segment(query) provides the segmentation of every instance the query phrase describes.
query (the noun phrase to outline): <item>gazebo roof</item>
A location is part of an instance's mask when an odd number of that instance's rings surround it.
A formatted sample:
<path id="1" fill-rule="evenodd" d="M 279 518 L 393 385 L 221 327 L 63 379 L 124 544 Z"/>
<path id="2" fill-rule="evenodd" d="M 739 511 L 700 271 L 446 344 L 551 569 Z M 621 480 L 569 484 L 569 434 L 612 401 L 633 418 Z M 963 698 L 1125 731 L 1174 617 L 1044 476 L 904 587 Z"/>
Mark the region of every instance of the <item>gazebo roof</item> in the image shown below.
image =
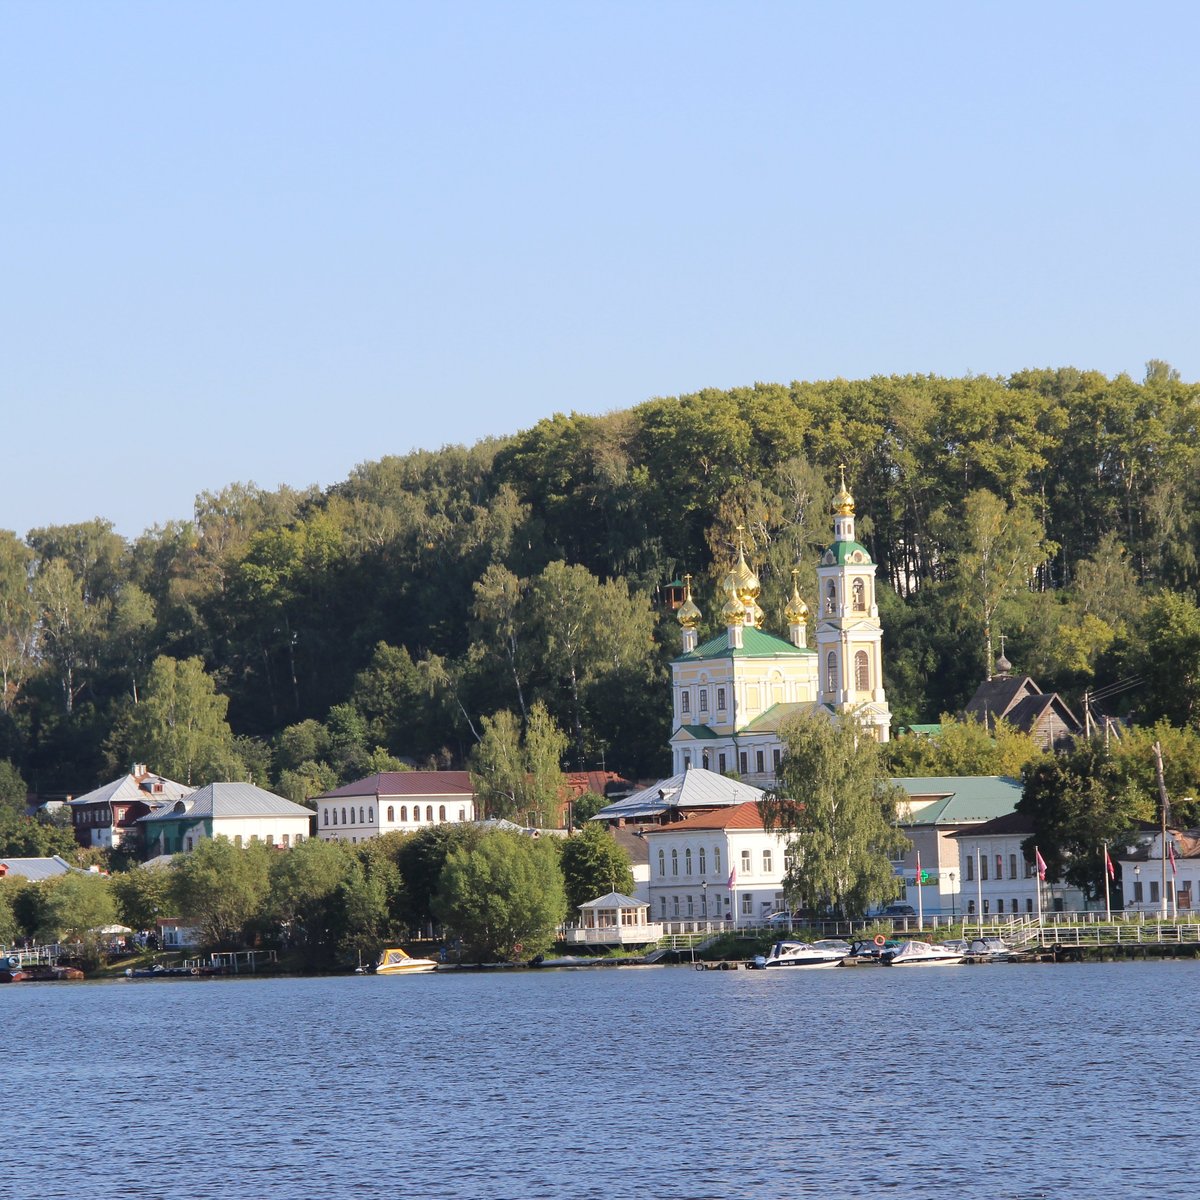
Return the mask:
<path id="1" fill-rule="evenodd" d="M 649 908 L 647 903 L 617 892 L 613 891 L 603 896 L 580 905 L 580 909 L 632 909 Z"/>

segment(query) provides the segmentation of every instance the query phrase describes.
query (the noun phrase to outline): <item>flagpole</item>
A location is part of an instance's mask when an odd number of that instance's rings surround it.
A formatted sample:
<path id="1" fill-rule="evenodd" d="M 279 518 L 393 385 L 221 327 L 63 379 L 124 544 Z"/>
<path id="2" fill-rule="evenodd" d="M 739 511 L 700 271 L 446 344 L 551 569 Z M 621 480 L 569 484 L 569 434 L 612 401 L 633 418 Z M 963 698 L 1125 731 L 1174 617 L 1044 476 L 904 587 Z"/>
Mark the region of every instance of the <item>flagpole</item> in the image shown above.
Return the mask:
<path id="1" fill-rule="evenodd" d="M 977 899 L 977 921 L 979 929 L 979 935 L 983 937 L 982 908 L 982 889 L 981 868 L 980 849 L 978 844 L 975 849 L 976 865 Z"/>
<path id="2" fill-rule="evenodd" d="M 1167 914 L 1166 879 L 1166 857 L 1167 817 L 1168 799 L 1165 783 L 1161 743 L 1156 741 L 1153 748 L 1156 764 L 1156 774 L 1161 803 L 1161 901 L 1160 905 L 1161 917 L 1165 918 Z"/>
<path id="3" fill-rule="evenodd" d="M 1107 841 L 1103 842 L 1104 850 L 1104 877 L 1106 904 L 1106 920 L 1111 924 L 1112 918 L 1109 881 L 1110 875 L 1110 860 Z"/>
<path id="4" fill-rule="evenodd" d="M 920 853 L 918 848 L 916 855 L 916 885 L 918 905 L 918 931 L 923 930 L 923 896 L 922 877 Z"/>
<path id="5" fill-rule="evenodd" d="M 1042 911 L 1042 883 L 1044 879 L 1044 871 L 1040 851 L 1035 844 L 1035 874 L 1037 878 L 1037 915 L 1039 930 L 1043 925 Z"/>

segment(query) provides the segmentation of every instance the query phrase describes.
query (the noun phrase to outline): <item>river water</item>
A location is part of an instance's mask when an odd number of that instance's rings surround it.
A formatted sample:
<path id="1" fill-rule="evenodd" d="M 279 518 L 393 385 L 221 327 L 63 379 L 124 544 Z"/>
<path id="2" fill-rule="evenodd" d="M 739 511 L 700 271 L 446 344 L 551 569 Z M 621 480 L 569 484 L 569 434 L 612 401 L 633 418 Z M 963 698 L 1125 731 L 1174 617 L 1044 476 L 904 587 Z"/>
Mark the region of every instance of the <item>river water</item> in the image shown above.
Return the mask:
<path id="1" fill-rule="evenodd" d="M 758 972 L 697 972 L 687 968 L 437 974 L 419 977 L 138 981 L 0 986 L 6 1164 L 0 1193 L 35 1197 L 292 1198 L 395 1197 L 539 1198 L 910 1197 L 1056 1198 L 1191 1193 L 1191 1090 L 1184 1088 L 1200 962 Z"/>

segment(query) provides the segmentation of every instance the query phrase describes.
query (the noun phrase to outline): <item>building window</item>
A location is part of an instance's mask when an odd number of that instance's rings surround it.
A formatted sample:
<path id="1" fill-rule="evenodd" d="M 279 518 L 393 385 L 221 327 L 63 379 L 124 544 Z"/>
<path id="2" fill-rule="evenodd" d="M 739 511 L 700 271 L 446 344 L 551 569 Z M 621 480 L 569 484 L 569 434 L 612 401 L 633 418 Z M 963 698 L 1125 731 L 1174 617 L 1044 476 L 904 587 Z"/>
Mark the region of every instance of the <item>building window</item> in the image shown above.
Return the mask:
<path id="1" fill-rule="evenodd" d="M 744 752 L 740 752 L 740 772 L 743 776 L 748 773 L 748 753 L 743 751 Z"/>
<path id="2" fill-rule="evenodd" d="M 699 712 L 708 712 L 708 693 L 707 688 L 701 688 L 699 691 Z"/>
<path id="3" fill-rule="evenodd" d="M 273 834 L 267 834 L 264 838 L 265 844 L 269 847 L 273 848 L 274 844 L 274 839 Z"/>
<path id="4" fill-rule="evenodd" d="M 1140 880 L 1134 883 L 1133 896 L 1134 902 L 1139 904 L 1143 902 L 1143 885 Z"/>
<path id="5" fill-rule="evenodd" d="M 345 807 L 342 807 L 341 814 L 342 824 L 345 825 L 349 823 L 347 820 L 347 811 Z"/>
<path id="6" fill-rule="evenodd" d="M 827 662 L 826 666 L 827 674 L 827 681 L 826 692 L 830 695 L 834 694 L 837 690 L 837 668 L 836 653 L 831 650 L 827 656 Z"/>
<path id="7" fill-rule="evenodd" d="M 973 916 L 975 913 L 975 902 L 973 898 L 968 901 L 967 911 L 969 916 Z"/>
<path id="8" fill-rule="evenodd" d="M 673 905 L 673 914 L 676 918 L 680 916 L 680 907 L 679 898 L 677 895 L 672 897 Z"/>
<path id="9" fill-rule="evenodd" d="M 753 916 L 752 897 L 752 893 L 747 892 L 742 895 L 742 916 Z"/>
<path id="10" fill-rule="evenodd" d="M 714 861 L 714 873 L 719 876 L 721 873 L 721 852 L 719 847 L 714 847 L 713 855 Z"/>
<path id="11" fill-rule="evenodd" d="M 1009 866 L 1010 866 L 1009 878 L 1014 880 L 1018 878 L 1017 871 L 1017 857 L 1015 853 L 1011 853 Z"/>
<path id="12" fill-rule="evenodd" d="M 702 752 L 702 766 L 704 770 L 708 770 L 710 765 L 709 756 L 709 752 L 707 749 Z"/>
<path id="13" fill-rule="evenodd" d="M 693 916 L 693 896 L 689 893 L 686 898 L 686 914 L 689 919 Z"/>
<path id="14" fill-rule="evenodd" d="M 682 756 L 684 769 L 686 770 L 690 768 L 691 764 L 691 752 L 685 750 Z"/>
<path id="15" fill-rule="evenodd" d="M 825 599 L 825 611 L 827 615 L 832 615 L 835 611 L 837 595 L 835 582 L 831 579 L 827 585 Z"/>
<path id="16" fill-rule="evenodd" d="M 433 822 L 433 809 L 432 805 L 426 805 L 426 820 L 431 823 Z"/>
<path id="17" fill-rule="evenodd" d="M 1033 862 L 1027 860 L 1024 865 L 1024 876 L 1027 880 L 1032 877 L 1035 870 Z"/>
<path id="18" fill-rule="evenodd" d="M 1157 903 L 1159 899 L 1159 882 L 1151 880 L 1149 884 L 1150 893 L 1149 894 L 1150 903 Z"/>
<path id="19" fill-rule="evenodd" d="M 374 815 L 373 806 L 368 806 L 368 822 L 374 824 Z"/>
<path id="20" fill-rule="evenodd" d="M 861 650 L 855 653 L 855 685 L 857 690 L 866 692 L 870 689 L 868 652 Z"/>
<path id="21" fill-rule="evenodd" d="M 439 821 L 445 822 L 446 818 L 446 809 L 445 805 L 439 805 Z"/>
<path id="22" fill-rule="evenodd" d="M 415 824 L 420 822 L 420 805 L 414 805 L 412 819 Z M 404 819 L 405 809 L 402 807 L 401 811 L 402 819 Z"/>
<path id="23" fill-rule="evenodd" d="M 672 849 L 671 854 L 671 872 L 672 876 L 678 876 L 679 872 L 678 856 L 678 852 L 676 849 Z"/>
<path id="24" fill-rule="evenodd" d="M 658 872 L 661 877 L 665 877 L 665 854 L 664 850 L 660 848 L 658 852 Z"/>
<path id="25" fill-rule="evenodd" d="M 744 875 L 752 873 L 752 858 L 750 850 L 741 850 L 741 869 Z"/>
<path id="26" fill-rule="evenodd" d="M 690 714 L 690 693 L 685 690 L 681 692 L 680 699 L 680 710 L 682 714 Z"/>
<path id="27" fill-rule="evenodd" d="M 980 881 L 988 881 L 988 860 L 986 856 L 981 856 L 980 863 Z"/>
<path id="28" fill-rule="evenodd" d="M 193 849 L 193 839 L 190 835 L 185 839 L 186 843 L 185 849 L 189 852 Z"/>
<path id="29" fill-rule="evenodd" d="M 329 809 L 322 809 L 323 821 L 323 825 L 328 826 L 329 822 Z"/>
<path id="30" fill-rule="evenodd" d="M 1034 903 L 1032 898 L 1026 898 L 1026 912 L 1031 914 L 1034 910 Z"/>
<path id="31" fill-rule="evenodd" d="M 702 846 L 698 852 L 698 871 L 701 876 L 706 875 L 706 851 Z"/>
<path id="32" fill-rule="evenodd" d="M 975 861 L 973 856 L 968 856 L 965 861 L 965 881 L 974 881 L 974 867 Z"/>
<path id="33" fill-rule="evenodd" d="M 772 873 L 773 867 L 773 858 L 772 851 L 768 849 L 762 852 L 763 873 L 768 875 Z"/>
<path id="34" fill-rule="evenodd" d="M 863 580 L 860 577 L 853 580 L 852 591 L 852 602 L 854 611 L 859 612 L 865 612 L 866 608 L 865 599 L 865 588 Z"/>
<path id="35" fill-rule="evenodd" d="M 401 806 L 400 811 L 400 820 L 402 823 L 407 822 L 408 818 L 407 806 Z M 391 810 L 389 808 L 389 815 Z"/>
<path id="36" fill-rule="evenodd" d="M 395 819 L 395 808 L 393 805 L 389 805 L 387 809 L 387 820 L 389 823 L 393 823 Z"/>
<path id="37" fill-rule="evenodd" d="M 781 765 L 781 750 L 778 748 L 773 748 L 773 766 L 775 773 L 779 772 Z"/>
<path id="38" fill-rule="evenodd" d="M 727 766 L 727 758 L 725 753 L 718 753 L 718 770 L 721 775 L 725 774 Z"/>
<path id="39" fill-rule="evenodd" d="M 718 711 L 724 711 L 726 707 L 726 690 L 723 686 L 716 689 L 716 706 Z"/>
<path id="40" fill-rule="evenodd" d="M 756 752 L 756 770 L 759 775 L 764 774 L 764 752 L 760 750 Z"/>
<path id="41" fill-rule="evenodd" d="M 465 808 L 461 807 L 458 811 L 458 818 L 459 822 L 465 821 Z"/>
<path id="42" fill-rule="evenodd" d="M 1015 898 L 1013 898 L 1011 904 L 1011 911 L 1015 914 L 1017 914 L 1019 910 L 1018 900 Z"/>
<path id="43" fill-rule="evenodd" d="M 998 881 L 1003 879 L 1003 855 L 998 852 L 995 856 L 995 879 Z"/>
<path id="44" fill-rule="evenodd" d="M 338 823 L 338 813 L 336 807 L 332 811 L 332 824 L 336 826 Z"/>
<path id="45" fill-rule="evenodd" d="M 692 869 L 692 852 L 690 848 L 686 848 L 684 857 L 685 867 L 685 875 L 691 876 L 693 872 Z"/>
<path id="46" fill-rule="evenodd" d="M 987 915 L 990 910 L 990 901 L 986 897 L 983 901 L 983 906 L 982 908 L 983 914 Z"/>
<path id="47" fill-rule="evenodd" d="M 1003 914 L 1005 910 L 1004 907 L 1004 899 L 1000 897 L 997 901 L 997 911 L 999 914 Z"/>
<path id="48" fill-rule="evenodd" d="M 289 847 L 290 843 L 290 834 L 285 833 L 281 835 L 281 845 L 285 848 Z"/>
<path id="49" fill-rule="evenodd" d="M 660 897 L 661 903 L 661 917 L 665 920 L 667 916 L 667 898 L 664 896 Z"/>

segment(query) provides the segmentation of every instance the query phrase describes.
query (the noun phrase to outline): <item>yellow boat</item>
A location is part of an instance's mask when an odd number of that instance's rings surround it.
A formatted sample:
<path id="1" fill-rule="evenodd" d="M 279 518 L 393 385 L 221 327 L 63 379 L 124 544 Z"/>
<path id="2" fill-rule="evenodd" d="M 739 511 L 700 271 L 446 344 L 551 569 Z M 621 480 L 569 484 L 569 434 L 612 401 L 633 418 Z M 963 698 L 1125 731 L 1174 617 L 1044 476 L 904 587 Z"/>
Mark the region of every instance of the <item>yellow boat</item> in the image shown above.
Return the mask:
<path id="1" fill-rule="evenodd" d="M 375 973 L 381 975 L 403 975 L 430 972 L 436 970 L 438 964 L 435 960 L 411 957 L 402 948 L 384 948 L 376 965 Z"/>

